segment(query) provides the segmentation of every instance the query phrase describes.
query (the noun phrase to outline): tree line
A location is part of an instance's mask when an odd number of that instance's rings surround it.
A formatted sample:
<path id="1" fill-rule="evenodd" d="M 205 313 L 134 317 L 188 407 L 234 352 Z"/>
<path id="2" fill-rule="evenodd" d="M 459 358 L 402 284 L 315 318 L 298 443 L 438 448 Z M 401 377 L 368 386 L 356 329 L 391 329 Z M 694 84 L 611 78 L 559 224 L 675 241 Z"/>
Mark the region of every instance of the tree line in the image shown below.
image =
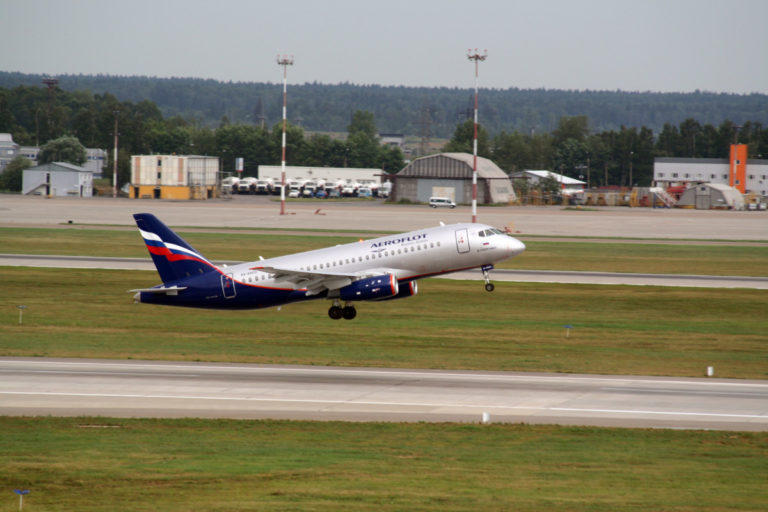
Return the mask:
<path id="1" fill-rule="evenodd" d="M 590 129 L 590 120 L 585 116 L 561 117 L 553 133 L 532 134 L 515 131 L 510 133 L 502 132 L 492 138 L 481 125 L 478 132 L 478 154 L 492 160 L 501 168 L 509 173 L 526 169 L 550 170 L 588 182 L 592 186 L 649 186 L 653 176 L 653 162 L 655 157 L 728 158 L 730 144 L 736 141 L 741 144 L 748 144 L 749 158 L 768 158 L 768 129 L 757 122 L 746 122 L 741 127 L 728 120 L 715 126 L 688 119 L 676 126 L 666 122 L 658 135 L 645 126 L 639 128 L 622 126 L 618 129 L 594 133 Z M 444 150 L 472 153 L 474 126 L 471 120 L 458 125 L 452 138 Z"/>
<path id="2" fill-rule="evenodd" d="M 245 159 L 244 176 L 257 176 L 258 165 L 275 165 L 281 162 L 282 122 L 277 122 L 271 128 L 221 119 L 215 128 L 179 116 L 165 117 L 154 102 L 144 99 L 136 103 L 118 100 L 112 93 L 96 94 L 85 91 L 66 91 L 55 87 L 52 97 L 46 87 L 18 86 L 12 89 L 0 89 L 0 132 L 12 133 L 16 142 L 23 145 L 40 145 L 65 135 L 75 136 L 85 147 L 112 148 L 116 121 L 119 135 L 119 185 L 130 179 L 130 154 L 195 154 L 221 157 L 223 171 L 234 170 L 236 157 Z M 478 152 L 509 172 L 527 169 L 547 169 L 587 181 L 592 185 L 649 185 L 652 178 L 653 160 L 656 156 L 727 158 L 729 144 L 735 140 L 749 145 L 749 158 L 759 158 L 768 153 L 768 130 L 760 122 L 748 121 L 737 127 L 730 119 L 714 125 L 688 118 L 676 125 L 666 122 L 657 135 L 646 126 L 597 131 L 588 115 L 561 116 L 551 133 L 514 130 L 491 136 L 484 122 L 480 125 Z M 379 145 L 377 119 L 372 111 L 357 110 L 350 115 L 344 139 L 324 134 L 307 134 L 301 126 L 289 123 L 287 127 L 287 159 L 288 165 L 379 168 L 389 172 L 398 172 L 406 164 L 400 149 Z M 443 150 L 472 153 L 473 121 L 467 120 L 454 125 L 454 134 Z M 107 167 L 112 168 L 112 151 Z"/>
<path id="3" fill-rule="evenodd" d="M 236 158 L 243 157 L 245 162 L 244 176 L 257 176 L 258 165 L 276 165 L 282 161 L 282 123 L 278 122 L 270 128 L 251 125 L 230 123 L 225 117 L 215 129 L 177 116 L 164 118 L 158 107 L 148 99 L 138 102 L 120 101 L 112 94 L 93 94 L 82 91 L 72 92 L 54 89 L 54 99 L 42 87 L 20 86 L 13 89 L 0 89 L 0 132 L 10 132 L 18 144 L 38 146 L 66 135 L 74 136 L 85 147 L 108 149 L 114 146 L 115 125 L 118 131 L 118 178 L 120 186 L 130 179 L 130 154 L 195 154 L 221 157 L 223 171 L 234 171 Z M 405 165 L 401 149 L 379 144 L 373 113 L 359 111 L 352 114 L 345 138 L 334 138 L 325 134 L 306 134 L 301 127 L 288 123 L 286 132 L 287 148 L 286 157 L 289 165 L 376 168 L 395 173 Z M 108 168 L 112 168 L 113 154 L 110 150 Z"/>
<path id="4" fill-rule="evenodd" d="M 647 127 L 658 134 L 667 122 L 677 126 L 688 118 L 718 127 L 726 119 L 743 126 L 748 120 L 768 125 L 768 94 L 730 94 L 705 92 L 669 93 L 612 91 L 590 91 L 507 88 L 503 89 L 480 89 L 479 119 L 492 136 L 505 132 L 549 133 L 557 129 L 560 118 L 587 115 L 593 132 L 616 131 L 624 127 Z M 473 93 L 470 88 L 420 87 L 311 83 L 289 84 L 289 122 L 313 132 L 344 132 L 354 112 L 360 110 L 374 113 L 379 131 L 449 139 L 457 124 L 472 117 Z M 123 101 L 138 103 L 148 100 L 156 105 L 165 118 L 180 116 L 204 126 L 216 127 L 224 117 L 234 124 L 271 126 L 281 121 L 282 86 L 269 82 L 224 82 L 202 79 L 96 75 L 62 75 L 58 77 L 61 90 L 111 94 Z M 43 75 L 0 72 L 0 87 L 39 86 Z M 276 66 L 275 80 L 280 75 Z"/>

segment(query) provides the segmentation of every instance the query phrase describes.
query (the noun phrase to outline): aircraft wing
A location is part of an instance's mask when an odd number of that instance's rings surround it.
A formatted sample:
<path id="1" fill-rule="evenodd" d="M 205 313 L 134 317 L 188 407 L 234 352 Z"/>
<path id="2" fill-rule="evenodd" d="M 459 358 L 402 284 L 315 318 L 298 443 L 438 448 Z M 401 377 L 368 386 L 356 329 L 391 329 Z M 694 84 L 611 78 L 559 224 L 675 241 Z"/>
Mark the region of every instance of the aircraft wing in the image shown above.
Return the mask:
<path id="1" fill-rule="evenodd" d="M 307 296 L 316 295 L 326 290 L 336 290 L 344 287 L 360 279 L 367 277 L 389 273 L 395 273 L 396 271 L 392 269 L 383 269 L 367 270 L 363 272 L 349 273 L 307 271 L 281 268 L 270 266 L 258 267 L 251 267 L 250 270 L 259 270 L 271 274 L 275 281 L 283 281 L 292 285 L 298 288 L 307 288 Z"/>
<path id="2" fill-rule="evenodd" d="M 348 285 L 358 278 L 355 274 L 323 272 L 303 271 L 267 266 L 262 267 L 259 266 L 250 268 L 253 270 L 259 270 L 271 274 L 274 280 L 278 282 L 282 281 L 290 284 L 297 288 L 307 288 L 307 295 L 315 295 L 327 290 L 337 289 Z"/>

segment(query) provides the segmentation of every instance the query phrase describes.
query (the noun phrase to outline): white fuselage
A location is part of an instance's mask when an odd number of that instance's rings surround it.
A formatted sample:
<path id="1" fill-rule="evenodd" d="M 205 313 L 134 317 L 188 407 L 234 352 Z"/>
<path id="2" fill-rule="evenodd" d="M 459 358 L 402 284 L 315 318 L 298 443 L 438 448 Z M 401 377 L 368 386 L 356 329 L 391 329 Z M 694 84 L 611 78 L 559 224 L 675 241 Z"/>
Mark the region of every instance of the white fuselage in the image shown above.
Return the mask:
<path id="1" fill-rule="evenodd" d="M 238 283 L 266 287 L 302 289 L 300 285 L 293 284 L 271 272 L 263 271 L 258 268 L 275 268 L 312 273 L 366 276 L 392 274 L 400 281 L 407 281 L 433 275 L 443 274 L 492 264 L 512 257 L 524 251 L 525 247 L 522 242 L 487 225 L 467 223 L 441 226 L 300 253 L 235 265 L 221 270 Z"/>

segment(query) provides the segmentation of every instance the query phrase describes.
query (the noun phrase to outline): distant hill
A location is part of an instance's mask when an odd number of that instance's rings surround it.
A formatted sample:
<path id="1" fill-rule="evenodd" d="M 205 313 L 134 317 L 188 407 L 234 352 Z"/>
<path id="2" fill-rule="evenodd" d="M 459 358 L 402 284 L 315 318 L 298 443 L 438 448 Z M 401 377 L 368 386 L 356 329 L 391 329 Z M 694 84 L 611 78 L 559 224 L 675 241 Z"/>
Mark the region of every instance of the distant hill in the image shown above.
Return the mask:
<path id="1" fill-rule="evenodd" d="M 583 91 L 509 88 L 505 89 L 481 89 L 480 94 L 480 122 L 492 136 L 503 131 L 548 132 L 555 128 L 561 116 L 587 115 L 592 132 L 644 126 L 659 134 L 665 122 L 676 125 L 688 118 L 716 126 L 729 119 L 738 125 L 750 120 L 768 126 L 768 94 L 745 95 L 701 92 L 685 93 L 624 92 L 620 91 Z M 332 85 L 315 83 L 289 84 L 288 120 L 310 131 L 345 132 L 354 110 L 373 111 L 379 132 L 398 133 L 414 136 L 451 137 L 458 123 L 470 117 L 473 103 L 473 89 L 405 87 L 343 84 Z M 178 115 L 211 126 L 217 126 L 225 116 L 230 122 L 259 124 L 261 117 L 269 127 L 280 120 L 282 104 L 282 84 L 230 82 L 190 78 L 167 78 L 99 75 L 58 75 L 59 87 L 65 91 L 86 90 L 96 94 L 112 93 L 121 101 L 151 100 L 158 106 L 165 117 Z M 42 75 L 0 72 L 0 87 L 11 88 L 21 85 L 41 86 Z"/>

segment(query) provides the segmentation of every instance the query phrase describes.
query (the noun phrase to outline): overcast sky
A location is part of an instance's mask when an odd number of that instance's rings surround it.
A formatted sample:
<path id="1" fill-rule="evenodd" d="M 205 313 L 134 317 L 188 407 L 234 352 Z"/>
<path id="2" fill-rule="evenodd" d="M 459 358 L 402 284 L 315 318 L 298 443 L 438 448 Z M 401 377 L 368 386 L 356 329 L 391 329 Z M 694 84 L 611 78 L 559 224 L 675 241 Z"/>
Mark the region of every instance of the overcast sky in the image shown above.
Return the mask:
<path id="1" fill-rule="evenodd" d="M 0 0 L 0 70 L 54 74 L 97 74 L 196 77 L 230 81 L 280 82 L 283 74 L 275 59 L 278 54 L 293 54 L 295 63 L 288 71 L 289 83 L 315 82 L 472 88 L 474 84 L 474 65 L 465 57 L 469 48 L 487 49 L 488 59 L 480 64 L 480 87 L 597 90 L 768 93 L 768 0 L 379 0 L 271 0 Z"/>

